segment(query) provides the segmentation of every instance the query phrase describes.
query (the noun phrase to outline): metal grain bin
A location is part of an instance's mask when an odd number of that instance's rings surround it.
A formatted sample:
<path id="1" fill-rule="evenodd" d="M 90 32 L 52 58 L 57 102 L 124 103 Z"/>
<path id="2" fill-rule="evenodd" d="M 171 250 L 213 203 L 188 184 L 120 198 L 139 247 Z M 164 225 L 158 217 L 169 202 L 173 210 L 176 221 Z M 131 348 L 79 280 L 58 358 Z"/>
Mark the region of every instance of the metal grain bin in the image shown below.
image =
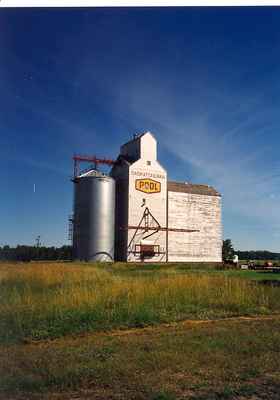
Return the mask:
<path id="1" fill-rule="evenodd" d="M 93 170 L 74 178 L 74 207 L 73 230 L 73 251 L 74 259 L 89 261 L 110 261 L 114 260 L 114 245 L 115 211 L 115 183 L 114 179 L 97 171 Z"/>

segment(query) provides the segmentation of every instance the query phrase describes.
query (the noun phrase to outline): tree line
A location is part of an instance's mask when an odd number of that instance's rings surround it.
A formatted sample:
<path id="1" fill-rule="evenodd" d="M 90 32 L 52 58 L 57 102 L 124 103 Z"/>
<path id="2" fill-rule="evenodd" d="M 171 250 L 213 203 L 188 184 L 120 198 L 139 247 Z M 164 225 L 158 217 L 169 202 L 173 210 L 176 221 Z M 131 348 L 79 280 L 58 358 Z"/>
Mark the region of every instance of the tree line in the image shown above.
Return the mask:
<path id="1" fill-rule="evenodd" d="M 23 245 L 19 245 L 15 247 L 11 247 L 7 245 L 0 248 L 0 260 L 5 261 L 20 261 L 43 260 L 72 260 L 72 247 L 66 245 L 59 247 L 32 246 Z"/>
<path id="2" fill-rule="evenodd" d="M 238 256 L 240 260 L 280 260 L 280 253 L 262 250 L 260 251 L 236 251 L 236 253 Z"/>
<path id="3" fill-rule="evenodd" d="M 72 260 L 72 246 L 68 246 L 66 245 L 59 247 L 34 246 L 20 245 L 13 247 L 7 245 L 0 248 L 0 261 L 13 261 L 50 260 Z M 223 261 L 233 260 L 234 254 L 238 254 L 239 260 L 280 260 L 280 253 L 263 250 L 252 251 L 235 251 L 230 239 L 223 240 Z"/>
<path id="4" fill-rule="evenodd" d="M 280 260 L 280 253 L 276 252 L 272 252 L 265 250 L 259 250 L 253 251 L 255 250 L 245 251 L 238 251 L 240 250 L 235 251 L 231 241 L 231 239 L 227 239 L 223 241 L 223 261 L 233 260 L 232 259 L 235 253 L 236 254 L 238 255 L 239 260 Z"/>

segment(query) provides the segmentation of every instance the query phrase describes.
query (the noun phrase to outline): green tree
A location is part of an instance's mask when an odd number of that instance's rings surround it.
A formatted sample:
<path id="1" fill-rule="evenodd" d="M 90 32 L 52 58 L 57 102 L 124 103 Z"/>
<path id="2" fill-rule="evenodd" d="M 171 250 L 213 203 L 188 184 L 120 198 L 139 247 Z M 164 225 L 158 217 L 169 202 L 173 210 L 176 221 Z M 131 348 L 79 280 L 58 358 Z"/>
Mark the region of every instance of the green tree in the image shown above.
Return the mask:
<path id="1" fill-rule="evenodd" d="M 231 239 L 227 239 L 223 241 L 222 255 L 223 261 L 227 261 L 232 260 L 235 252 L 232 244 Z"/>

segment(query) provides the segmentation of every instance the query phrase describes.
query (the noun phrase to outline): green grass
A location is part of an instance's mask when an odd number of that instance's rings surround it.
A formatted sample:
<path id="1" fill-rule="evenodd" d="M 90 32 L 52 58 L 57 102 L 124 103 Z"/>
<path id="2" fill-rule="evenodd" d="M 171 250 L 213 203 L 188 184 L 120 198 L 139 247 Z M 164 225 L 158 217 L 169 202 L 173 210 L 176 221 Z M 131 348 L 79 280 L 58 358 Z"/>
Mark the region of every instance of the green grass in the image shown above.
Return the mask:
<path id="1" fill-rule="evenodd" d="M 279 399 L 280 381 L 279 363 L 280 343 L 280 321 L 278 316 L 273 319 L 264 321 L 244 321 L 232 320 L 203 323 L 180 323 L 170 326 L 161 326 L 133 331 L 113 333 L 108 332 L 75 337 L 66 337 L 52 341 L 45 341 L 40 343 L 0 345 L 0 397 L 6 400 L 20 394 L 20 399 L 69 399 L 78 398 L 103 399 L 174 400 L 184 399 L 203 400 L 228 399 L 249 398 L 254 394 L 260 398 Z"/>
<path id="2" fill-rule="evenodd" d="M 9 264 L 0 264 L 0 399 L 53 399 L 57 400 L 90 398 L 94 399 L 175 400 L 183 399 L 202 400 L 266 398 L 278 400 L 280 388 L 279 358 L 280 350 L 280 288 L 264 285 L 258 281 L 279 279 L 279 274 L 266 274 L 255 271 L 221 270 L 221 266 L 184 264 L 123 264 L 49 263 Z M 262 318 L 269 314 L 271 319 L 255 320 L 222 319 L 226 317 L 258 315 Z"/>
<path id="3" fill-rule="evenodd" d="M 169 265 L 147 264 L 143 265 L 118 263 L 114 264 L 58 263 L 38 263 L 20 264 L 0 266 L 0 342 L 14 342 L 27 339 L 45 339 L 83 332 L 109 330 L 117 328 L 140 327 L 189 319 L 211 319 L 235 316 L 278 313 L 280 309 L 280 288 L 261 285 L 256 282 L 263 274 L 253 271 L 227 270 L 223 271 L 211 268 L 207 265 L 196 266 L 185 264 L 173 264 Z M 273 279 L 279 275 L 273 273 Z"/>

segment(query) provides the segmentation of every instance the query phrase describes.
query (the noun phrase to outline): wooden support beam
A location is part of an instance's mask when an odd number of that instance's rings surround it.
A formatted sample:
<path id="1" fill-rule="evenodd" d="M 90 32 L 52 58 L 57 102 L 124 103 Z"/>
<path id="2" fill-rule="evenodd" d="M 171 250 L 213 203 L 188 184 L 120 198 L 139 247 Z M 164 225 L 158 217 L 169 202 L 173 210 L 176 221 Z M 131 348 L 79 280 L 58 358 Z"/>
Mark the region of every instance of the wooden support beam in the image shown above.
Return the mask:
<path id="1" fill-rule="evenodd" d="M 119 229 L 126 230 L 133 229 L 142 230 L 146 231 L 146 232 L 150 230 L 155 231 L 181 232 L 199 232 L 199 230 L 195 229 L 186 229 L 176 228 L 158 227 L 151 227 L 137 226 L 131 225 L 127 227 L 122 227 Z"/>

